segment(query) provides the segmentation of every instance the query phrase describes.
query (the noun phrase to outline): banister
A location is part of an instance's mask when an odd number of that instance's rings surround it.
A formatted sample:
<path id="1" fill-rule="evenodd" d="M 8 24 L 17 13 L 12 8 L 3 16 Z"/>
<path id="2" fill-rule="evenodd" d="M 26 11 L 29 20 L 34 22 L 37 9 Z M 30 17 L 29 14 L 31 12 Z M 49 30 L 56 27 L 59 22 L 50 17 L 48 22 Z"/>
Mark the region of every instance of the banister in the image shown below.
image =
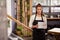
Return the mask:
<path id="1" fill-rule="evenodd" d="M 26 25 L 22 23 L 18 20 L 17 20 L 11 16 L 9 15 L 6 16 L 11 19 L 19 25 L 23 25 L 21 26 L 31 31 L 33 31 L 31 28 L 26 26 Z"/>

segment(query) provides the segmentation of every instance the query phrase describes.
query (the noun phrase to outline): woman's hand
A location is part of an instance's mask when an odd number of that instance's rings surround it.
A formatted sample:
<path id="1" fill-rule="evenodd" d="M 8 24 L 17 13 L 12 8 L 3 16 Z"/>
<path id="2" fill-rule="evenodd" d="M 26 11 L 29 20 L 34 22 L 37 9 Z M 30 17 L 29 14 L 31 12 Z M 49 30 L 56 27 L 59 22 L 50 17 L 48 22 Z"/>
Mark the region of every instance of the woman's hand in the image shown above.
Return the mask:
<path id="1" fill-rule="evenodd" d="M 46 26 L 46 24 L 43 24 L 43 26 Z"/>
<path id="2" fill-rule="evenodd" d="M 38 28 L 38 25 L 33 25 L 32 28 Z"/>

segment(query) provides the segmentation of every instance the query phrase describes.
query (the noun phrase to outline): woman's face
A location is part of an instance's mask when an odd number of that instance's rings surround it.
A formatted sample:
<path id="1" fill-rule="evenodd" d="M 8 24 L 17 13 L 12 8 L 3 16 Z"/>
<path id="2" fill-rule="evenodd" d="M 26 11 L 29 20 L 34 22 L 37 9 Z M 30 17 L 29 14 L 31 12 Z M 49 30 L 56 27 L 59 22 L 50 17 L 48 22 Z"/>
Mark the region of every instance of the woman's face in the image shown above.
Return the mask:
<path id="1" fill-rule="evenodd" d="M 41 15 L 42 7 L 37 7 L 37 8 L 36 11 L 37 9 L 37 14 Z"/>

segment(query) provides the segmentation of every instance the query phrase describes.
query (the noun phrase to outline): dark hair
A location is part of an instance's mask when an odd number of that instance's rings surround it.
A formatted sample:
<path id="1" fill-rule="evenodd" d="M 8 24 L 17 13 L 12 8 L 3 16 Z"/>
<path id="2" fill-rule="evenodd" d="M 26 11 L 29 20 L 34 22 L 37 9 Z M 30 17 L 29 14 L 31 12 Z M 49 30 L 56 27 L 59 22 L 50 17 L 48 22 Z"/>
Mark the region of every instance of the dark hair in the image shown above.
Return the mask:
<path id="1" fill-rule="evenodd" d="M 37 7 L 42 7 L 42 5 L 41 4 L 37 4 L 36 7 L 37 10 Z M 43 16 L 43 9 L 41 12 L 41 16 Z M 37 15 L 37 11 L 36 9 L 36 13 Z"/>

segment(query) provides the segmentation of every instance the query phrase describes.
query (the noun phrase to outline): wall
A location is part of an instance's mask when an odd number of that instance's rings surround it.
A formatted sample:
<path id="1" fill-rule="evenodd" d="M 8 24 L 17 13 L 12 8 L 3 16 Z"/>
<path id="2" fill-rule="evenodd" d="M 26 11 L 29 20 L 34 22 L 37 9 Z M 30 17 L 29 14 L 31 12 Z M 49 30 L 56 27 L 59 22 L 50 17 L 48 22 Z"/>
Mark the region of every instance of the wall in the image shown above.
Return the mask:
<path id="1" fill-rule="evenodd" d="M 0 0 L 0 40 L 7 40 L 8 36 L 7 38 L 7 23 L 6 12 L 6 0 Z"/>
<path id="2" fill-rule="evenodd" d="M 6 1 L 7 5 L 7 14 L 15 18 L 16 13 L 15 9 L 15 5 L 14 0 L 8 0 Z M 14 27 L 15 23 L 15 22 L 9 19 L 10 21 L 10 27 L 8 29 L 8 35 L 10 35 L 12 31 L 13 30 L 14 30 L 15 25 Z"/>

